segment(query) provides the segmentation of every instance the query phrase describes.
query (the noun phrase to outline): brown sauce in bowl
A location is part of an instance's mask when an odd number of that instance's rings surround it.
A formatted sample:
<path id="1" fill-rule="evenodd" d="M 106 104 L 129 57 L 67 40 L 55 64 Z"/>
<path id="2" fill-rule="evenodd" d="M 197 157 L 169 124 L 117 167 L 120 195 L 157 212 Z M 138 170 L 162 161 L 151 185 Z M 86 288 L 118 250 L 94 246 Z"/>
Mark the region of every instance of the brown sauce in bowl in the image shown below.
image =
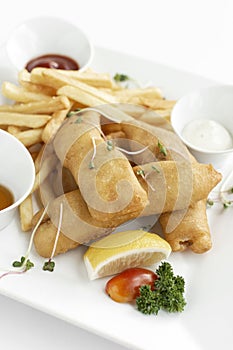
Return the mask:
<path id="1" fill-rule="evenodd" d="M 71 70 L 78 70 L 79 68 L 79 64 L 73 59 L 67 56 L 65 56 L 57 54 L 47 54 L 45 55 L 39 56 L 35 58 L 34 58 L 27 63 L 25 67 L 29 72 L 31 72 L 33 68 L 39 67 L 56 69 Z"/>
<path id="2" fill-rule="evenodd" d="M 0 210 L 2 210 L 8 207 L 14 203 L 14 197 L 12 193 L 9 189 L 2 185 L 0 185 Z"/>

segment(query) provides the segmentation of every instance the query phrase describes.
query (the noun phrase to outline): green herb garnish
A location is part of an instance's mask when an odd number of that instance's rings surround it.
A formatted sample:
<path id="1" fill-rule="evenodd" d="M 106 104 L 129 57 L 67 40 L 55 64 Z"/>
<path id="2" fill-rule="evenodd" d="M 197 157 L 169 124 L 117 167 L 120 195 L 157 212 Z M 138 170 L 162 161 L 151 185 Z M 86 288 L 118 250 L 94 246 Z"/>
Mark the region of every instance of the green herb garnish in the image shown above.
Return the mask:
<path id="1" fill-rule="evenodd" d="M 156 171 L 158 173 L 160 173 L 160 171 L 156 166 L 152 165 L 152 169 Z"/>
<path id="2" fill-rule="evenodd" d="M 183 312 L 186 302 L 184 296 L 183 297 L 185 283 L 183 277 L 174 275 L 172 267 L 169 262 L 162 262 L 156 271 L 158 278 L 155 282 L 154 287 L 156 289 L 152 290 L 150 285 L 140 286 L 140 296 L 136 300 L 136 304 L 139 311 L 145 314 L 153 314 L 157 315 L 160 309 L 165 310 L 169 312 Z"/>
<path id="3" fill-rule="evenodd" d="M 77 124 L 81 124 L 82 122 L 83 121 L 81 116 L 77 118 L 74 123 Z"/>
<path id="4" fill-rule="evenodd" d="M 226 209 L 230 207 L 233 203 L 232 201 L 227 201 L 223 203 L 224 210 L 225 209 Z"/>
<path id="5" fill-rule="evenodd" d="M 145 171 L 142 169 L 138 169 L 140 170 L 137 170 L 136 174 L 141 176 L 144 177 L 145 175 Z"/>
<path id="6" fill-rule="evenodd" d="M 207 201 L 207 205 L 211 207 L 212 206 L 214 205 L 214 201 L 208 198 Z"/>
<path id="7" fill-rule="evenodd" d="M 116 73 L 114 77 L 114 80 L 117 82 L 123 82 L 131 79 L 130 78 L 130 77 L 124 74 L 122 74 Z"/>
<path id="8" fill-rule="evenodd" d="M 167 151 L 165 146 L 159 141 L 158 140 L 158 144 L 159 152 L 165 156 L 167 156 Z"/>
<path id="9" fill-rule="evenodd" d="M 27 259 L 25 263 L 25 258 L 23 255 L 20 260 L 21 261 L 14 261 L 12 264 L 13 267 L 17 267 L 17 268 L 25 266 L 25 269 L 23 270 L 27 271 L 31 269 L 33 266 L 34 268 L 34 264 L 29 260 L 31 259 Z"/>
<path id="10" fill-rule="evenodd" d="M 113 149 L 113 142 L 111 140 L 107 140 L 106 144 L 107 142 L 107 149 L 108 151 L 112 151 Z"/>
<path id="11" fill-rule="evenodd" d="M 49 259 L 49 260 L 45 262 L 43 266 L 43 270 L 46 271 L 53 272 L 55 267 L 55 262 Z"/>
<path id="12" fill-rule="evenodd" d="M 55 262 L 52 260 L 54 257 L 57 245 L 58 240 L 60 235 L 62 222 L 63 214 L 63 203 L 60 203 L 60 208 L 59 219 L 56 236 L 55 239 L 52 252 L 50 257 L 48 261 L 45 262 L 42 269 L 45 271 L 53 272 L 55 267 Z"/>
<path id="13" fill-rule="evenodd" d="M 66 117 L 68 118 L 72 116 L 77 114 L 77 113 L 82 109 L 78 108 L 74 110 L 69 112 L 68 113 Z"/>
<path id="14" fill-rule="evenodd" d="M 23 255 L 20 260 L 21 261 L 14 261 L 12 264 L 13 267 L 22 267 L 23 264 L 25 260 L 25 258 Z"/>
<path id="15" fill-rule="evenodd" d="M 89 169 L 94 169 L 95 168 L 94 163 L 92 160 L 89 162 Z"/>

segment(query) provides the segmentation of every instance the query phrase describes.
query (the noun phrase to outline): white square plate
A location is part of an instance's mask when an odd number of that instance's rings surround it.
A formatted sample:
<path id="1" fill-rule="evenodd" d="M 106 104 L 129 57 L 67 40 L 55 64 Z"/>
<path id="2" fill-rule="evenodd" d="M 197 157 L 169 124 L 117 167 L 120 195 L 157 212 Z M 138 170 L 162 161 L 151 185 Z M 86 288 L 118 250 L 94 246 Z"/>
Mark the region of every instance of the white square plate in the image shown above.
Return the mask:
<path id="1" fill-rule="evenodd" d="M 163 349 L 195 350 L 208 349 L 232 349 L 233 340 L 232 325 L 233 303 L 233 281 L 232 262 L 233 232 L 232 207 L 224 211 L 221 206 L 216 205 L 208 211 L 213 243 L 213 248 L 207 254 L 197 255 L 191 252 L 177 253 L 172 253 L 169 259 L 173 266 L 175 273 L 183 275 L 186 281 L 186 293 L 187 305 L 184 312 L 180 314 L 170 314 L 162 312 L 157 316 L 146 316 L 136 311 L 132 305 L 115 303 L 105 294 L 104 290 L 106 279 L 97 280 L 92 282 L 88 280 L 82 257 L 86 247 L 81 247 L 64 255 L 56 257 L 56 267 L 53 273 L 41 271 L 44 260 L 33 251 L 30 259 L 35 263 L 35 267 L 24 275 L 16 276 L 8 276 L 0 281 L 0 293 L 69 322 L 87 330 L 133 349 L 141 349 L 146 350 L 158 348 Z M 104 49 L 96 48 L 94 61 L 92 65 L 94 69 L 112 73 L 124 73 L 137 79 L 143 83 L 151 83 L 161 88 L 167 98 L 178 98 L 191 90 L 212 85 L 213 81 L 152 62 Z M 11 266 L 12 261 L 16 260 L 25 253 L 29 238 L 28 233 L 21 233 L 18 216 L 9 227 L 0 232 L 0 266 Z M 0 81 L 7 80 L 14 81 L 16 72 L 9 66 L 3 51 L 0 58 Z M 222 171 L 226 172 L 232 162 L 232 158 Z"/>

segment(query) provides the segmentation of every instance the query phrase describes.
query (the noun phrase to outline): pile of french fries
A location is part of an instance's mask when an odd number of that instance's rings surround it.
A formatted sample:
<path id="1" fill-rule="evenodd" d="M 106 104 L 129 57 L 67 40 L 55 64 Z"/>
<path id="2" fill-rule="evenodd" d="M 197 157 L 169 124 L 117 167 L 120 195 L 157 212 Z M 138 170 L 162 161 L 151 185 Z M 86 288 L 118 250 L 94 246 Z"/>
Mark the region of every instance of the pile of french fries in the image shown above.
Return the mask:
<path id="1" fill-rule="evenodd" d="M 25 69 L 18 73 L 18 84 L 7 82 L 2 83 L 2 94 L 8 99 L 13 101 L 13 104 L 8 104 L 0 105 L 0 127 L 12 134 L 22 142 L 28 149 L 31 154 L 34 161 L 36 173 L 35 183 L 32 192 L 20 206 L 20 213 L 21 227 L 23 231 L 29 231 L 32 226 L 33 209 L 32 200 L 32 194 L 38 189 L 39 185 L 49 174 L 53 158 L 47 160 L 49 165 L 46 172 L 46 163 L 44 166 L 42 179 L 40 172 L 40 163 L 43 152 L 45 146 L 57 132 L 69 112 L 81 108 L 92 107 L 109 104 L 129 104 L 147 107 L 156 111 L 159 116 L 169 118 L 170 114 L 175 102 L 164 99 L 160 89 L 155 87 L 145 88 L 127 88 L 114 81 L 109 74 L 93 72 L 90 68 L 84 72 L 60 70 L 41 68 L 36 68 L 30 73 Z"/>

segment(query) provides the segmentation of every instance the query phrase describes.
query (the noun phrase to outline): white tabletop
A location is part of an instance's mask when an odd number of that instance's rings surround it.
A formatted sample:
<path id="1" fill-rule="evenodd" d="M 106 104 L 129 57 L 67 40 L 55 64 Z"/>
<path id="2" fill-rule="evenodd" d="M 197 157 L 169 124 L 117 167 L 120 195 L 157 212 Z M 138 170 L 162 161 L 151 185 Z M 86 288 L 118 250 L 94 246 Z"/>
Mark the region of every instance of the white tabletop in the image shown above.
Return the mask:
<path id="1" fill-rule="evenodd" d="M 233 0 L 147 0 L 141 1 L 119 0 L 114 2 L 107 0 L 68 0 L 64 1 L 46 0 L 35 1 L 23 0 L 8 0 L 1 3 L 2 7 L 0 13 L 0 44 L 4 43 L 13 28 L 24 19 L 41 15 L 52 15 L 68 19 L 82 27 L 89 35 L 95 45 L 115 49 L 160 62 L 206 76 L 225 83 L 233 83 L 233 49 L 231 44 L 233 28 L 232 16 L 233 10 Z M 0 295 L 0 337 L 1 349 L 8 350 L 49 349 L 64 350 L 64 348 L 79 349 L 123 350 L 124 348 L 118 345 L 34 309 Z"/>

